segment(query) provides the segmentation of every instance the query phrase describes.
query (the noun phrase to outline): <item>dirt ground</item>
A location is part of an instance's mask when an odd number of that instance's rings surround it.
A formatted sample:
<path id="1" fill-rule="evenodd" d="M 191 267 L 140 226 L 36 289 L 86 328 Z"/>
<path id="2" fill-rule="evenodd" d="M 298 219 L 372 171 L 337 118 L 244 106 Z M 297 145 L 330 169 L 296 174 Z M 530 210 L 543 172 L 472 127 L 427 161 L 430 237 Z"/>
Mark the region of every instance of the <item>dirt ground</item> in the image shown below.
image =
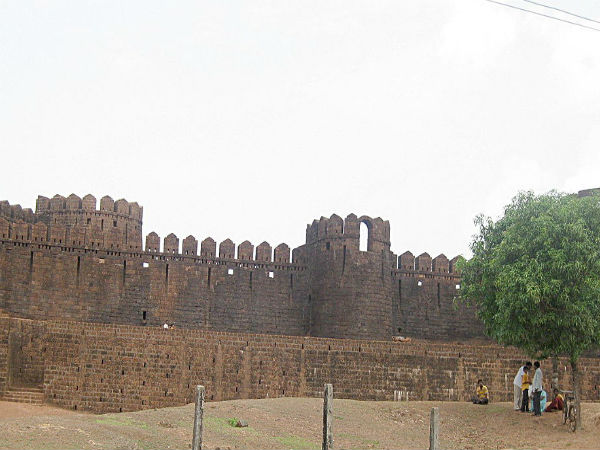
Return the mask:
<path id="1" fill-rule="evenodd" d="M 545 414 L 540 418 L 514 411 L 510 403 L 497 403 L 484 406 L 454 402 L 369 402 L 335 399 L 334 404 L 334 445 L 335 449 L 428 448 L 429 413 L 432 406 L 440 407 L 441 426 L 440 443 L 443 448 L 484 449 L 523 448 L 600 448 L 600 403 L 583 404 L 584 430 L 573 435 L 562 425 L 560 413 Z M 132 449 L 191 448 L 194 405 L 136 412 L 96 415 L 65 410 L 48 406 L 36 406 L 0 401 L 0 448 L 17 449 Z M 213 402 L 205 404 L 204 449 L 320 449 L 322 427 L 322 400 L 310 398 L 280 398 L 274 399 Z M 236 428 L 230 425 L 229 419 L 243 419 L 248 421 L 248 428 Z"/>

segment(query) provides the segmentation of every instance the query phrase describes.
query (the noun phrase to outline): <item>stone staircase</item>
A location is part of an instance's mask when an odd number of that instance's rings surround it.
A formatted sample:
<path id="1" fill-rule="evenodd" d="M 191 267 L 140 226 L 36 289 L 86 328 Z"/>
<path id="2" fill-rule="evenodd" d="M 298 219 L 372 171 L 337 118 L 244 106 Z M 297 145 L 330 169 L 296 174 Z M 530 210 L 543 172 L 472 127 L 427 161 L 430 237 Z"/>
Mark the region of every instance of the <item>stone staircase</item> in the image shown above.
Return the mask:
<path id="1" fill-rule="evenodd" d="M 44 400 L 44 395 L 42 387 L 9 387 L 5 393 L 1 397 L 0 395 L 0 400 L 5 401 L 34 404 L 38 405 L 42 405 Z"/>

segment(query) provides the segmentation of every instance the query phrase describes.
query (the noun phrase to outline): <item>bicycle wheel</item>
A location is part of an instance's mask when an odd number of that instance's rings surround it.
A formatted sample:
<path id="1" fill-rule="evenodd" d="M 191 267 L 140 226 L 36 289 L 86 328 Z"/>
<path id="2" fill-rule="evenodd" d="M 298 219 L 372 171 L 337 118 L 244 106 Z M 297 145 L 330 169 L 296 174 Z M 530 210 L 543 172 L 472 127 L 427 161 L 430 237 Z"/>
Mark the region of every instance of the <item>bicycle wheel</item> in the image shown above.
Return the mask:
<path id="1" fill-rule="evenodd" d="M 576 411 L 577 411 L 575 407 L 571 407 L 569 411 L 569 428 L 571 432 L 575 432 L 577 423 L 576 420 Z"/>
<path id="2" fill-rule="evenodd" d="M 563 424 L 566 424 L 568 417 L 568 408 L 566 404 L 565 404 L 563 408 L 562 414 L 563 418 Z"/>

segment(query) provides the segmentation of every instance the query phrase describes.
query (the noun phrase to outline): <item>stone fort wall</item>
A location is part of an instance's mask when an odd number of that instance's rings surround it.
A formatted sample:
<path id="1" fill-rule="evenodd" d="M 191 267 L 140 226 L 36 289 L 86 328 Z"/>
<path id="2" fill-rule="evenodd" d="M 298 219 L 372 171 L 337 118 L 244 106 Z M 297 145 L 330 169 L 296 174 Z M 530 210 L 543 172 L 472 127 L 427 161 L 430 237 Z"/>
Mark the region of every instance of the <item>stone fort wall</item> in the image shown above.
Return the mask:
<path id="1" fill-rule="evenodd" d="M 482 339 L 482 328 L 472 308 L 453 302 L 461 283 L 453 259 L 406 252 L 398 256 L 390 249 L 390 222 L 366 216 L 322 217 L 307 226 L 305 244 L 292 250 L 284 243 L 273 248 L 266 241 L 255 247 L 247 240 L 236 246 L 229 238 L 218 244 L 209 237 L 199 243 L 191 234 L 181 242 L 172 233 L 162 241 L 156 233 L 147 234 L 142 248 L 142 208 L 135 203 L 103 197 L 97 209 L 94 196 L 38 198 L 36 212 L 0 201 L 0 397 L 8 388 L 43 386 L 45 400 L 66 407 L 101 412 L 181 405 L 192 400 L 195 384 L 204 384 L 210 400 L 288 396 L 320 396 L 324 383 L 333 382 L 337 398 L 392 400 L 396 390 L 418 400 L 468 400 L 479 377 L 485 379 L 495 401 L 511 399 L 513 374 L 524 358 L 517 350 L 494 345 Z M 583 390 L 586 400 L 600 400 L 600 358 L 582 358 Z M 570 386 L 568 363 L 560 360 L 559 384 Z M 395 333 L 415 338 L 409 344 L 389 341 Z M 360 224 L 367 225 L 367 247 L 360 248 Z M 164 330 L 164 322 L 174 326 Z"/>
<path id="2" fill-rule="evenodd" d="M 122 325 L 56 321 L 34 321 L 0 317 L 0 395 L 5 387 L 7 377 L 16 375 L 42 381 L 46 401 L 68 408 L 98 412 L 126 411 L 182 405 L 193 401 L 195 384 L 206 385 L 208 400 L 217 400 L 295 396 L 321 396 L 324 383 L 333 383 L 336 397 L 369 400 L 394 400 L 394 391 L 400 391 L 411 400 L 466 401 L 472 396 L 478 378 L 484 379 L 490 391 L 492 402 L 512 400 L 512 380 L 524 356 L 516 350 L 487 343 L 442 342 L 427 340 L 414 340 L 409 343 L 219 332 L 185 329 L 167 329 Z M 582 390 L 585 400 L 600 401 L 600 358 L 582 358 L 583 379 Z M 559 382 L 561 386 L 571 386 L 567 360 L 559 361 Z M 551 363 L 542 362 L 547 384 L 551 376 Z"/>
<path id="3" fill-rule="evenodd" d="M 408 251 L 398 257 L 390 249 L 389 222 L 364 216 L 320 218 L 306 227 L 306 244 L 292 250 L 284 242 L 274 248 L 266 241 L 255 247 L 247 240 L 236 246 L 229 238 L 217 244 L 211 237 L 199 242 L 192 234 L 181 241 L 172 233 L 162 240 L 154 231 L 147 235 L 142 249 L 142 208 L 137 203 L 103 197 L 98 208 L 95 197 L 70 195 L 67 199 L 58 195 L 52 198 L 38 197 L 35 212 L 0 201 L 0 307 L 15 316 L 33 319 L 51 319 L 153 326 L 172 323 L 177 327 L 222 331 L 364 339 L 388 339 L 394 334 L 424 338 L 465 338 L 482 336 L 482 328 L 470 307 L 453 303 L 461 280 L 454 269 L 454 262 L 441 255 L 433 259 L 426 253 L 415 257 Z M 359 249 L 361 223 L 368 226 L 368 249 Z"/>

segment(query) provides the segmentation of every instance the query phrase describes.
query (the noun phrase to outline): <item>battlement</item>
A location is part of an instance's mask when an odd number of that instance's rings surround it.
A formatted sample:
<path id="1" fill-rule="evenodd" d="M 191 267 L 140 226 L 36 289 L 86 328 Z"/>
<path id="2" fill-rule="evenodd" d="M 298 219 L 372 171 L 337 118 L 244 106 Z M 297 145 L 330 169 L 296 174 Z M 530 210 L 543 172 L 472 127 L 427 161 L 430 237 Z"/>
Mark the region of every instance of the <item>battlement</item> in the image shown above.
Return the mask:
<path id="1" fill-rule="evenodd" d="M 459 274 L 456 268 L 456 264 L 460 257 L 461 256 L 456 256 L 450 260 L 443 254 L 441 254 L 432 259 L 430 255 L 426 252 L 421 254 L 416 257 L 409 251 L 407 251 L 397 257 L 397 266 L 396 268 L 402 271 L 419 272 L 429 272 L 435 274 Z"/>
<path id="2" fill-rule="evenodd" d="M 237 246 L 237 253 L 235 244 L 232 240 L 228 238 L 224 240 L 219 244 L 217 253 L 217 243 L 213 238 L 208 237 L 200 243 L 200 252 L 199 256 L 210 259 L 215 258 L 266 263 L 274 262 L 288 264 L 290 263 L 290 249 L 288 245 L 284 243 L 279 244 L 274 250 L 268 242 L 264 241 L 255 248 L 251 242 L 246 240 Z M 191 234 L 184 239 L 180 250 L 179 239 L 173 232 L 165 237 L 161 249 L 161 240 L 158 234 L 153 231 L 146 236 L 145 247 L 145 252 L 167 255 L 198 256 L 198 240 Z"/>
<path id="3" fill-rule="evenodd" d="M 117 215 L 141 222 L 143 215 L 143 208 L 136 202 L 129 202 L 124 199 L 120 199 L 115 201 L 109 196 L 105 196 L 101 198 L 99 208 L 97 208 L 97 200 L 93 195 L 89 194 L 81 198 L 73 193 L 66 198 L 58 194 L 50 199 L 44 196 L 38 196 L 36 203 L 36 214 L 56 214 L 74 212 L 76 211 L 88 213 L 93 212 L 99 214 Z"/>
<path id="4" fill-rule="evenodd" d="M 96 199 L 91 193 L 81 198 L 74 194 L 64 197 L 58 194 L 49 199 L 43 196 L 38 196 L 36 203 L 35 221 L 45 223 L 48 227 L 48 233 L 50 242 L 68 243 L 70 245 L 97 248 L 139 250 L 143 247 L 141 242 L 143 209 L 137 202 L 129 202 L 124 199 L 114 200 L 109 196 L 103 196 L 98 209 Z"/>
<path id="5" fill-rule="evenodd" d="M 306 230 L 306 244 L 313 244 L 325 239 L 347 239 L 355 241 L 357 245 L 360 238 L 360 225 L 365 224 L 368 231 L 368 242 L 367 251 L 377 250 L 377 247 L 389 248 L 390 244 L 390 226 L 389 221 L 385 221 L 379 217 L 373 218 L 365 215 L 358 217 L 354 214 L 349 214 L 344 221 L 338 214 L 333 214 L 330 218 L 323 217 L 314 220 L 312 224 L 308 224 Z"/>
<path id="6" fill-rule="evenodd" d="M 433 258 L 426 252 L 415 257 L 410 251 L 398 256 L 390 250 L 390 223 L 379 217 L 348 215 L 345 219 L 335 214 L 315 220 L 306 227 L 306 243 L 292 250 L 285 242 L 274 246 L 266 241 L 200 239 L 191 234 L 182 239 L 174 233 L 142 233 L 142 209 L 137 203 L 105 196 L 99 199 L 90 194 L 36 198 L 36 212 L 0 201 L 0 308 L 27 318 L 71 317 L 76 320 L 161 326 L 165 323 L 175 323 L 179 326 L 217 331 L 257 332 L 344 338 L 387 339 L 401 327 L 403 335 L 418 337 L 468 337 L 482 335 L 471 308 L 455 309 L 453 301 L 460 283 L 460 276 L 455 269 L 458 258 L 448 259 L 443 253 Z"/>
<path id="7" fill-rule="evenodd" d="M 10 221 L 22 221 L 28 223 L 33 223 L 35 220 L 35 216 L 33 212 L 30 208 L 22 208 L 20 204 L 12 205 L 7 201 L 0 201 L 0 216 Z"/>

